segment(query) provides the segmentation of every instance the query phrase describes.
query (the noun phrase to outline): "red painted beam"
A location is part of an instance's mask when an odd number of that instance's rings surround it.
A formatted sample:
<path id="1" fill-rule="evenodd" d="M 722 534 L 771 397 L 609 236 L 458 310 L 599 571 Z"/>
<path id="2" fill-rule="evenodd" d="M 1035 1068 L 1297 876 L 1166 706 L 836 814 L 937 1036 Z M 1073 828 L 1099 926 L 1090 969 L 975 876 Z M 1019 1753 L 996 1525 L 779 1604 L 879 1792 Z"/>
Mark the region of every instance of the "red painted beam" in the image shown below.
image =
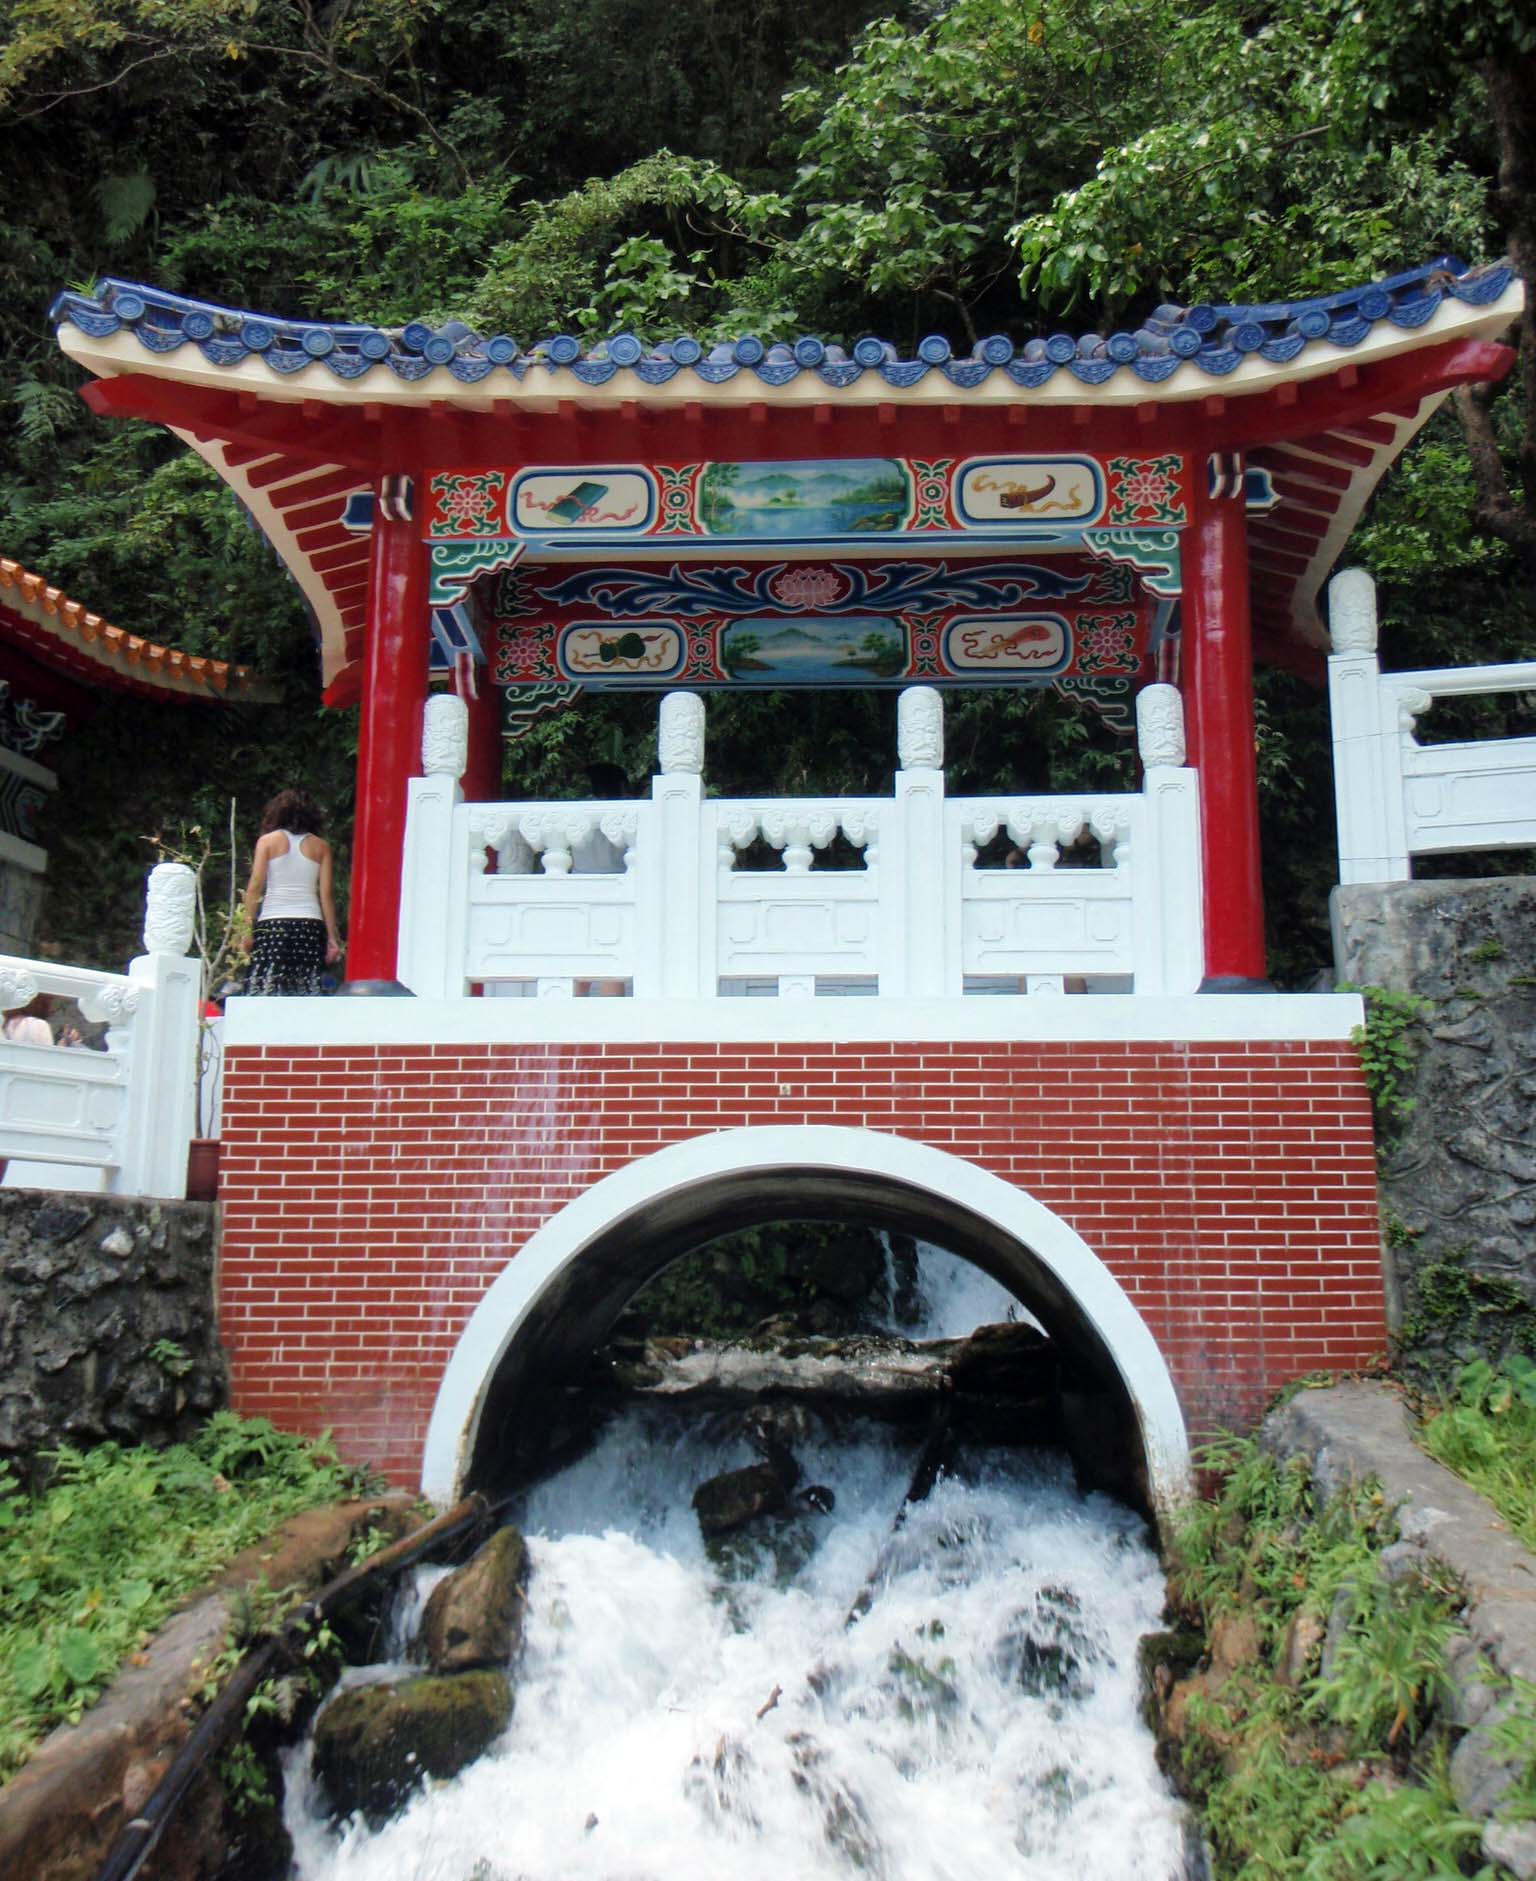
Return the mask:
<path id="1" fill-rule="evenodd" d="M 81 390 L 82 398 L 97 415 L 138 418 L 192 431 L 205 437 L 256 448 L 263 453 L 281 452 L 311 463 L 348 464 L 366 474 L 383 474 L 390 466 L 390 457 L 380 453 L 387 440 L 380 437 L 381 427 L 367 427 L 355 407 L 327 407 L 329 416 L 306 422 L 299 405 L 262 399 L 258 411 L 245 410 L 237 392 L 186 385 L 140 373 L 89 381 Z"/>

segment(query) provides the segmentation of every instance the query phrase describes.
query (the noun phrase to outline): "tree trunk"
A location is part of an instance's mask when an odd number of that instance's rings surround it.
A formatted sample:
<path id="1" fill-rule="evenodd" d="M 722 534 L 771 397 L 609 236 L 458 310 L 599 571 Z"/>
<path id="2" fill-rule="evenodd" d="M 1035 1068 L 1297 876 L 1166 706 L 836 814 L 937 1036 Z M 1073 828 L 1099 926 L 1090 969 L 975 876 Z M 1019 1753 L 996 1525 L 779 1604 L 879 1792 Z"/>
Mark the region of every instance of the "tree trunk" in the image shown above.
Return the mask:
<path id="1" fill-rule="evenodd" d="M 1486 384 L 1461 389 L 1454 396 L 1468 447 L 1477 494 L 1473 518 L 1480 529 L 1515 548 L 1528 572 L 1536 579 L 1536 316 L 1529 308 L 1518 329 L 1518 379 L 1524 396 L 1525 420 L 1518 458 L 1520 496 L 1514 494 L 1498 445 L 1492 410 L 1498 388 Z M 1484 62 L 1482 69 L 1500 156 L 1495 196 L 1505 231 L 1508 257 L 1526 285 L 1528 296 L 1536 292 L 1536 53 L 1513 54 L 1505 60 Z"/>

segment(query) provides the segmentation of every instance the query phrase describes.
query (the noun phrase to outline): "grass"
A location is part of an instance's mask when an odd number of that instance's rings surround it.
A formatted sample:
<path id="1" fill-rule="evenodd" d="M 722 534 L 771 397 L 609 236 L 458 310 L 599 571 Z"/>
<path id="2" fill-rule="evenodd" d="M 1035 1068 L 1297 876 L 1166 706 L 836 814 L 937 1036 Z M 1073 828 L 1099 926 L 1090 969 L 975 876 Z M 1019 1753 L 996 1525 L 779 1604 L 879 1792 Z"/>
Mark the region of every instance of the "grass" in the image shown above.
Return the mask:
<path id="1" fill-rule="evenodd" d="M 1536 1363 L 1522 1353 L 1511 1353 L 1496 1367 L 1481 1358 L 1460 1369 L 1456 1398 L 1425 1419 L 1419 1439 L 1430 1454 L 1492 1502 L 1513 1535 L 1525 1546 L 1536 1553 Z"/>
<path id="2" fill-rule="evenodd" d="M 1492 1876 L 1479 1861 L 1480 1826 L 1459 1813 L 1446 1776 L 1447 1741 L 1438 1710 L 1446 1691 L 1446 1655 L 1460 1602 L 1456 1588 L 1387 1578 L 1380 1569 L 1380 1551 L 1396 1534 L 1380 1495 L 1368 1488 L 1349 1492 L 1314 1510 L 1306 1462 L 1278 1463 L 1249 1440 L 1229 1440 L 1207 1451 L 1201 1463 L 1219 1479 L 1219 1494 L 1192 1510 L 1176 1539 L 1170 1589 L 1190 1620 L 1208 1633 L 1241 1614 L 1255 1622 L 1248 1650 L 1231 1670 L 1201 1674 L 1190 1684 L 1178 1754 L 1183 1785 L 1202 1810 L 1218 1881 L 1436 1881 L 1446 1876 Z M 1299 1635 L 1314 1642 L 1290 1677 L 1286 1657 Z M 1329 1622 L 1335 1642 L 1324 1674 L 1319 1647 Z"/>
<path id="3" fill-rule="evenodd" d="M 0 1470 L 0 1752 L 0 1782 L 14 1774 L 44 1734 L 60 1722 L 75 1722 L 105 1688 L 125 1658 L 143 1647 L 173 1610 L 235 1556 L 302 1509 L 366 1492 L 358 1473 L 342 1465 L 329 1445 L 286 1435 L 267 1422 L 216 1413 L 194 1441 L 162 1450 L 105 1443 L 84 1453 L 61 1449 L 47 1490 L 29 1495 Z"/>

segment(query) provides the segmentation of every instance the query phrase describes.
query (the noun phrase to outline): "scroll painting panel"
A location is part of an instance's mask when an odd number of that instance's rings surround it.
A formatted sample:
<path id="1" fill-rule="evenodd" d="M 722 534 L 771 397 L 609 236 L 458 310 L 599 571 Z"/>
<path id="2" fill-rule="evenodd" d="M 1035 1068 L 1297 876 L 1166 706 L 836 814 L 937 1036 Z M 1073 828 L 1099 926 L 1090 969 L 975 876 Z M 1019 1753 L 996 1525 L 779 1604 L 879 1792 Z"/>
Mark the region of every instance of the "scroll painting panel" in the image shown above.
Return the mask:
<path id="1" fill-rule="evenodd" d="M 1017 558 L 947 561 L 605 563 L 580 567 L 526 563 L 486 579 L 481 603 L 493 621 L 496 683 L 519 688 L 551 682 L 603 688 L 661 686 L 901 686 L 918 680 L 945 685 L 1076 682 L 1112 683 L 1117 695 L 1146 671 L 1152 603 L 1131 570 L 1083 555 L 1033 562 Z"/>
<path id="2" fill-rule="evenodd" d="M 1188 518 L 1189 467 L 1178 453 L 1144 457 L 1035 454 L 962 459 L 879 458 L 612 465 L 529 466 L 434 473 L 427 479 L 426 532 L 434 542 L 503 536 L 540 539 L 568 536 L 599 542 L 630 538 L 685 536 L 730 543 L 855 542 L 873 537 L 976 533 L 1060 540 L 1086 528 L 1180 527 Z"/>

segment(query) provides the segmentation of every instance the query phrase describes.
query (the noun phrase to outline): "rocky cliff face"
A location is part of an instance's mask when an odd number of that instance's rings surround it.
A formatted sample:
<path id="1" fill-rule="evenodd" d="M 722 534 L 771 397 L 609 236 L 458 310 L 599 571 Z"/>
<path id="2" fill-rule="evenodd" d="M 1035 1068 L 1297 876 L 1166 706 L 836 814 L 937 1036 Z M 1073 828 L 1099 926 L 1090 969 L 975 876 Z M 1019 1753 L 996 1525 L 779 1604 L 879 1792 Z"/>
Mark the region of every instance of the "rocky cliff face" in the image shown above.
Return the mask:
<path id="1" fill-rule="evenodd" d="M 1395 1284 L 1406 1365 L 1423 1373 L 1442 1374 L 1459 1361 L 1519 1346 L 1536 1350 L 1536 878 L 1511 878 L 1342 887 L 1333 894 L 1335 958 L 1341 980 L 1416 994 L 1429 1004 L 1411 1024 L 1415 1061 L 1407 1090 L 1414 1108 L 1383 1133 L 1382 1192 L 1390 1277 Z"/>
<path id="2" fill-rule="evenodd" d="M 63 1442 L 83 1447 L 101 1440 L 165 1442 L 188 1433 L 225 1400 L 224 1364 L 216 1342 L 213 1291 L 217 1211 L 212 1204 L 156 1201 L 16 1189 L 0 1191 L 0 1457 L 29 1477 L 38 1454 Z"/>

